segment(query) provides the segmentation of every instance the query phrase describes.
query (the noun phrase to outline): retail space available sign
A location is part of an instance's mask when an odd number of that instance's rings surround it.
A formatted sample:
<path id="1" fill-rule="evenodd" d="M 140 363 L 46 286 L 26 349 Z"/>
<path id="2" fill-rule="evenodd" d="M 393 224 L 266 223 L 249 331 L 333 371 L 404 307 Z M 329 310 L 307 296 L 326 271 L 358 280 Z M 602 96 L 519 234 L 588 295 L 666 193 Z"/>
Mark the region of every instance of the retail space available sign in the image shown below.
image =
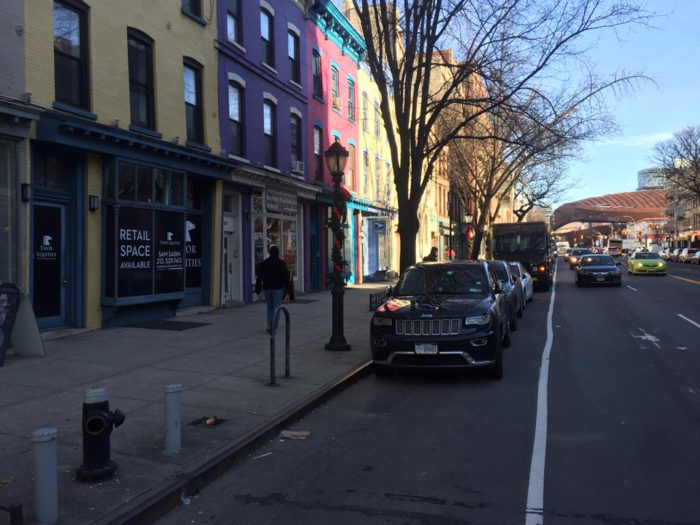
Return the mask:
<path id="1" fill-rule="evenodd" d="M 179 212 L 155 211 L 155 234 L 154 238 L 155 250 L 155 294 L 179 292 L 184 290 L 184 215 Z"/>
<path id="2" fill-rule="evenodd" d="M 202 260 L 203 252 L 202 239 L 203 217 L 200 215 L 194 215 L 190 214 L 187 218 L 185 226 L 186 236 L 185 242 L 186 252 L 186 285 L 188 288 L 201 287 L 202 275 Z"/>
<path id="3" fill-rule="evenodd" d="M 120 206 L 116 219 L 118 228 L 109 230 L 107 242 L 116 247 L 117 280 L 118 297 L 130 297 L 179 292 L 184 291 L 184 214 L 180 212 L 134 208 Z"/>

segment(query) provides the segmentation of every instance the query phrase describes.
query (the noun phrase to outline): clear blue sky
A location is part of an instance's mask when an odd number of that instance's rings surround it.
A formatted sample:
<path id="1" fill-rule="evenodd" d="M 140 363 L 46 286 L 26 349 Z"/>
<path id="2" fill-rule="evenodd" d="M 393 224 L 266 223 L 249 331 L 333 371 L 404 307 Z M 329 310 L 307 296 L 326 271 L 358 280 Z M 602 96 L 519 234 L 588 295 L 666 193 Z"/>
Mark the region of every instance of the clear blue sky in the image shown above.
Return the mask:
<path id="1" fill-rule="evenodd" d="M 641 86 L 635 93 L 617 101 L 610 99 L 623 135 L 585 146 L 586 161 L 571 163 L 570 174 L 581 179 L 580 187 L 570 192 L 570 201 L 608 193 L 634 190 L 637 186 L 637 171 L 651 166 L 650 157 L 654 143 L 689 125 L 700 125 L 700 0 L 648 0 L 648 8 L 670 14 L 656 21 L 657 29 L 648 30 L 642 29 L 622 35 L 623 43 L 612 37 L 603 39 L 591 56 L 598 65 L 600 73 L 610 73 L 618 69 L 641 70 L 656 80 L 658 87 L 650 83 Z"/>

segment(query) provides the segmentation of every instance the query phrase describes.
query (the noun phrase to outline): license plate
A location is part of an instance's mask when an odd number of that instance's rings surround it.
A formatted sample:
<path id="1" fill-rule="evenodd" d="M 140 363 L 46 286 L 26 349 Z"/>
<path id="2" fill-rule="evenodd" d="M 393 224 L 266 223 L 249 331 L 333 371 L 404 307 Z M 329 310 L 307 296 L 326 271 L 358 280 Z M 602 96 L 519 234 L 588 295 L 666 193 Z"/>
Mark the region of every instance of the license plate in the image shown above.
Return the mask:
<path id="1" fill-rule="evenodd" d="M 532 281 L 534 282 L 538 281 L 538 278 L 536 277 L 532 277 Z"/>
<path id="2" fill-rule="evenodd" d="M 605 280 L 605 278 L 601 277 L 597 277 L 596 280 L 598 282 L 604 282 Z"/>
<path id="3" fill-rule="evenodd" d="M 431 343 L 416 343 L 415 348 L 415 354 L 438 354 L 438 345 Z"/>

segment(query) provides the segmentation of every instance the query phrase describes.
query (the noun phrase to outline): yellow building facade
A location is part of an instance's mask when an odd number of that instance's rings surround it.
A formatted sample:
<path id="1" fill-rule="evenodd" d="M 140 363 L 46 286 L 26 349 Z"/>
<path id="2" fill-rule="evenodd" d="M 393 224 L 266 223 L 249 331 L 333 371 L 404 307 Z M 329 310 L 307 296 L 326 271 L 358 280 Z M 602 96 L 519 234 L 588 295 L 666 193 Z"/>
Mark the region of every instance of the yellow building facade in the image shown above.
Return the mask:
<path id="1" fill-rule="evenodd" d="M 390 149 L 387 141 L 386 126 L 379 107 L 381 94 L 366 65 L 362 64 L 358 72 L 359 108 L 359 123 L 357 155 L 358 179 L 357 196 L 368 204 L 361 212 L 362 217 L 360 234 L 362 271 L 363 278 L 371 277 L 377 272 L 389 272 L 390 276 L 399 269 L 399 236 L 396 232 L 397 212 L 397 205 Z"/>
<path id="2" fill-rule="evenodd" d="M 32 126 L 22 182 L 31 188 L 31 199 L 23 210 L 22 264 L 27 268 L 22 284 L 29 290 L 41 328 L 73 327 L 94 329 L 172 315 L 180 308 L 219 306 L 222 184 L 235 166 L 220 155 L 215 0 L 192 0 L 187 2 L 122 0 L 58 0 L 25 3 L 26 98 L 43 113 Z"/>

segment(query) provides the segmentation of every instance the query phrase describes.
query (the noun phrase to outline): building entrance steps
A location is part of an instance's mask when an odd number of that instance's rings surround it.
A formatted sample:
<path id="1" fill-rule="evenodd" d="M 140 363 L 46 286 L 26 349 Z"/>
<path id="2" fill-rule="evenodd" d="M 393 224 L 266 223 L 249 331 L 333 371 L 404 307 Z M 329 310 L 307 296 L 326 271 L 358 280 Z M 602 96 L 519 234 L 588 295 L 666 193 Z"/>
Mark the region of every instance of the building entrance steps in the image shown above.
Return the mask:
<path id="1" fill-rule="evenodd" d="M 0 373 L 0 496 L 2 504 L 22 503 L 26 522 L 31 523 L 34 515 L 32 431 L 47 426 L 57 428 L 59 512 L 62 522 L 77 525 L 103 523 L 145 523 L 186 491 L 220 474 L 242 457 L 240 452 L 255 446 L 262 438 L 283 430 L 290 419 L 368 369 L 369 355 L 368 329 L 372 313 L 367 310 L 368 293 L 384 289 L 386 284 L 349 286 L 345 298 L 345 335 L 352 348 L 351 352 L 329 352 L 323 349 L 331 334 L 331 292 L 305 294 L 306 303 L 287 305 L 292 322 L 291 349 L 294 364 L 291 378 L 278 380 L 278 387 L 269 388 L 270 340 L 266 332 L 265 303 L 258 303 L 235 309 L 222 309 L 185 318 L 202 326 L 185 330 L 127 327 L 87 332 L 45 342 L 47 358 L 28 358 L 9 355 Z M 119 466 L 115 479 L 89 484 L 74 479 L 82 458 L 81 414 L 83 391 L 96 385 L 107 388 L 111 407 L 125 412 L 127 421 L 111 435 L 112 456 Z M 182 383 L 182 451 L 177 454 L 164 454 L 164 384 Z M 211 427 L 187 424 L 214 415 L 221 423 Z M 284 352 L 278 352 L 276 363 L 278 370 L 284 370 Z"/>

